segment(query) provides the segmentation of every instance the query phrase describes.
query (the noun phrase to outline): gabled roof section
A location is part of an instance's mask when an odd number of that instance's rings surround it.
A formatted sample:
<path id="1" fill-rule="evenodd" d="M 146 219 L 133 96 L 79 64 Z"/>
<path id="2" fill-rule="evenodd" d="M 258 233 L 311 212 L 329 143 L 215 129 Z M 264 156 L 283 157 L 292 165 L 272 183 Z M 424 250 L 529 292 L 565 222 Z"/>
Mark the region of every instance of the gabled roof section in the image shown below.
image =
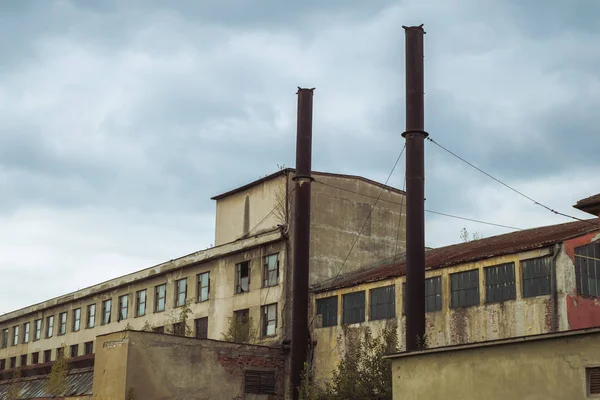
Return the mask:
<path id="1" fill-rule="evenodd" d="M 210 199 L 215 200 L 219 200 L 239 192 L 242 192 L 252 187 L 273 179 L 277 177 L 295 173 L 295 168 L 285 168 L 259 179 L 239 187 L 215 196 Z M 343 174 L 330 173 L 326 172 L 312 171 L 313 175 L 329 176 L 343 178 L 360 180 L 396 193 L 405 194 L 405 191 L 359 176 Z"/>
<path id="2" fill-rule="evenodd" d="M 427 250 L 425 257 L 426 269 L 438 269 L 498 256 L 526 251 L 549 246 L 566 240 L 600 230 L 600 218 L 592 219 L 529 229 L 453 245 Z M 378 266 L 373 266 L 336 278 L 312 287 L 313 291 L 317 293 L 368 282 L 378 281 L 405 275 L 406 269 L 406 259 Z"/>
<path id="3" fill-rule="evenodd" d="M 598 216 L 600 215 L 600 193 L 578 201 L 573 207 L 585 212 Z"/>

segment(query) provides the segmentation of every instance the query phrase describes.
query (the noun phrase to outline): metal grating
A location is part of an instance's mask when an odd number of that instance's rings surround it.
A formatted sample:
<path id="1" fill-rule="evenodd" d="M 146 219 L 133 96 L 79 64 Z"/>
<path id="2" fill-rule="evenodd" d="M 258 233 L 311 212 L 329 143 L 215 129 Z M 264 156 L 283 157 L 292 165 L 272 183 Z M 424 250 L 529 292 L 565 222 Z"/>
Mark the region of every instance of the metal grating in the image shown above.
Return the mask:
<path id="1" fill-rule="evenodd" d="M 245 393 L 262 394 L 276 394 L 275 387 L 276 380 L 274 371 L 245 370 L 245 379 L 244 383 L 245 389 Z"/>
<path id="2" fill-rule="evenodd" d="M 588 394 L 600 394 L 600 367 L 596 367 L 592 368 L 587 368 Z"/>

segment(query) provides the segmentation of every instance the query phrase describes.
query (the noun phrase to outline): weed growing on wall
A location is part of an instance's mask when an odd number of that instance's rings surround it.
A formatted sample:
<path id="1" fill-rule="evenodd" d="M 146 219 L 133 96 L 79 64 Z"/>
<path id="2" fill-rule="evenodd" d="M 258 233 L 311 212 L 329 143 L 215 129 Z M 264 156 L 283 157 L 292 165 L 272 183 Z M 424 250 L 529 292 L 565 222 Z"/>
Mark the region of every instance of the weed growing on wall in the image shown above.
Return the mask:
<path id="1" fill-rule="evenodd" d="M 61 347 L 62 351 L 57 351 L 57 357 L 51 369 L 48 379 L 45 383 L 46 392 L 53 397 L 59 397 L 65 394 L 67 390 L 67 378 L 69 370 L 69 366 L 64 354 L 65 354 L 65 346 L 64 343 Z"/>

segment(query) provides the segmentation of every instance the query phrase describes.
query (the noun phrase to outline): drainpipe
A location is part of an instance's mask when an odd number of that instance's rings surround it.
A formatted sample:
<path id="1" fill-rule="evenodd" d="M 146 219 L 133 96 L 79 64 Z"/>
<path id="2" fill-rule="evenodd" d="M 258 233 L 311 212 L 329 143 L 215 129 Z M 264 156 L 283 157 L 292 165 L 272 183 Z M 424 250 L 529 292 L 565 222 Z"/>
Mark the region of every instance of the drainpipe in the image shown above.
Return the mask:
<path id="1" fill-rule="evenodd" d="M 292 400 L 296 400 L 300 397 L 298 389 L 301 384 L 301 379 L 307 357 L 309 337 L 308 321 L 309 283 L 309 265 L 311 194 L 311 184 L 313 179 L 311 175 L 312 147 L 312 127 L 313 89 L 298 88 L 297 140 L 296 151 L 296 173 L 293 179 L 295 183 L 295 204 L 294 229 L 292 299 L 292 328 L 290 378 L 292 395 Z"/>
<path id="2" fill-rule="evenodd" d="M 425 334 L 425 238 L 424 215 L 424 179 L 425 175 L 424 160 L 424 140 L 428 135 L 424 129 L 424 76 L 423 25 L 407 27 L 403 26 L 405 30 L 406 62 L 406 131 L 402 134 L 406 141 L 406 200 L 407 204 L 406 223 L 406 334 L 406 351 L 420 350 Z"/>
<path id="3" fill-rule="evenodd" d="M 553 246 L 552 264 L 551 262 L 551 282 L 552 304 L 552 322 L 551 331 L 556 333 L 559 329 L 559 324 L 558 315 L 559 311 L 558 306 L 558 299 L 557 276 L 557 260 L 561 250 L 561 244 L 558 243 Z"/>

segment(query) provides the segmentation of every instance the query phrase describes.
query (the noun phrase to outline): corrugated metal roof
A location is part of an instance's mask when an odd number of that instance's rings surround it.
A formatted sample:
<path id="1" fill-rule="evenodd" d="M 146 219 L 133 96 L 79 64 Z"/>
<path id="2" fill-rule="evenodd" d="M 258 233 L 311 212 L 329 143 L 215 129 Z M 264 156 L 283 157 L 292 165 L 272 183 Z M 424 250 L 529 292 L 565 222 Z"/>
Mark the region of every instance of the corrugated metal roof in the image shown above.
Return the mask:
<path id="1" fill-rule="evenodd" d="M 65 397 L 92 395 L 93 374 L 94 370 L 91 368 L 74 369 L 70 371 L 67 377 L 67 382 L 68 390 Z M 44 382 L 48 379 L 48 375 L 37 376 L 22 378 L 17 381 L 20 386 L 20 392 L 19 399 L 42 399 L 50 397 L 44 388 Z M 7 400 L 11 381 L 5 381 L 0 384 L 0 400 Z"/>
<path id="2" fill-rule="evenodd" d="M 600 218 L 529 229 L 453 245 L 433 249 L 426 251 L 426 269 L 437 269 L 497 256 L 525 251 L 548 246 L 572 238 L 596 231 L 600 231 Z M 352 286 L 361 283 L 383 280 L 388 278 L 401 276 L 405 274 L 406 260 L 364 269 L 341 276 L 336 279 L 313 286 L 313 291 L 317 293 L 343 287 Z"/>

